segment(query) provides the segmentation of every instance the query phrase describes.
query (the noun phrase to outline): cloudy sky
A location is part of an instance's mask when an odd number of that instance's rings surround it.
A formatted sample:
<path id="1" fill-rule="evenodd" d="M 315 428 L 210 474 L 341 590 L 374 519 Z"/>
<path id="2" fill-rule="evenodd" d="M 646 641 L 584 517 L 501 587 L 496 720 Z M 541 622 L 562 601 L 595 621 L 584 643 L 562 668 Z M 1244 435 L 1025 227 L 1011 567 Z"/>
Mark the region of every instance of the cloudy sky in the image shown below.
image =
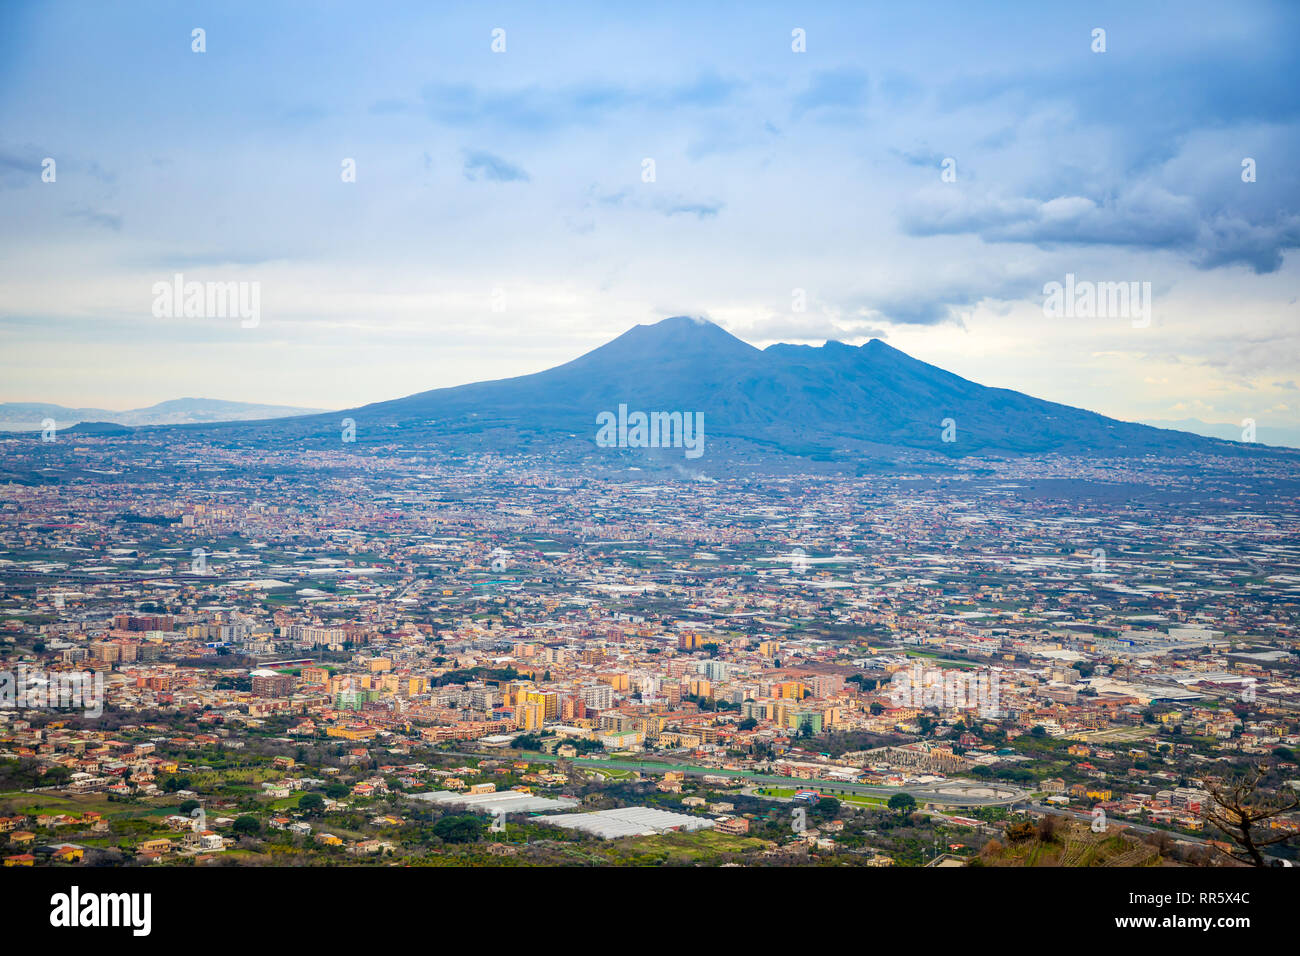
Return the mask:
<path id="1" fill-rule="evenodd" d="M 830 4 L 694 3 L 677 4 L 3 3 L 0 17 L 0 400 L 128 408 L 186 395 L 338 408 L 448 385 L 539 370 L 576 356 L 635 325 L 682 313 L 708 317 L 752 343 L 885 340 L 908 353 L 976 380 L 1130 419 L 1199 419 L 1295 427 L 1300 417 L 1300 69 L 1300 6 L 1289 3 L 1111 3 L 1046 12 L 1044 4 Z M 155 317 L 153 286 L 179 272 L 187 281 L 260 283 L 261 323 L 245 329 L 237 318 Z M 1151 283 L 1152 319 L 1044 315 L 1044 285 L 1070 274 L 1082 281 Z M 203 28 L 206 52 L 193 52 L 193 29 Z M 55 182 L 41 180 L 44 159 L 55 160 Z M 355 161 L 356 182 L 343 182 L 344 160 Z M 1254 159 L 1255 182 L 1243 182 L 1244 159 Z"/>

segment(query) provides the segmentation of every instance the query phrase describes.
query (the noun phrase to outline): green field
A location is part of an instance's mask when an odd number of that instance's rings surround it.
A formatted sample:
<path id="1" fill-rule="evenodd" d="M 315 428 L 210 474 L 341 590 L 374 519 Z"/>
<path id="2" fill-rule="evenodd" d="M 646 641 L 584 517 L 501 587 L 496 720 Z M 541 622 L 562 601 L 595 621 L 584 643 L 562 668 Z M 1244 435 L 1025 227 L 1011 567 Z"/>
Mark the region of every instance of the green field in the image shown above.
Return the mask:
<path id="1" fill-rule="evenodd" d="M 973 669 L 984 666 L 973 662 L 954 660 L 941 657 L 938 653 L 920 651 L 912 649 L 904 649 L 903 653 L 908 656 L 932 660 L 937 663 L 960 669 Z"/>
<path id="2" fill-rule="evenodd" d="M 768 846 L 767 841 L 758 838 L 729 835 L 709 830 L 700 830 L 690 833 L 676 832 L 652 836 L 628 838 L 614 843 L 620 853 L 627 851 L 639 857 L 657 857 L 666 862 L 689 862 L 723 853 L 738 853 L 753 852 Z"/>
<path id="3" fill-rule="evenodd" d="M 626 769 L 608 768 L 596 768 L 588 771 L 591 774 L 604 780 L 634 780 L 638 775 L 636 771 Z"/>
<path id="4" fill-rule="evenodd" d="M 887 799 L 864 795 L 835 793 L 826 795 L 842 803 L 846 803 L 856 806 L 877 808 L 887 806 Z M 798 791 L 792 788 L 770 787 L 764 787 L 753 791 L 756 796 L 768 796 L 780 799 L 791 799 Z"/>

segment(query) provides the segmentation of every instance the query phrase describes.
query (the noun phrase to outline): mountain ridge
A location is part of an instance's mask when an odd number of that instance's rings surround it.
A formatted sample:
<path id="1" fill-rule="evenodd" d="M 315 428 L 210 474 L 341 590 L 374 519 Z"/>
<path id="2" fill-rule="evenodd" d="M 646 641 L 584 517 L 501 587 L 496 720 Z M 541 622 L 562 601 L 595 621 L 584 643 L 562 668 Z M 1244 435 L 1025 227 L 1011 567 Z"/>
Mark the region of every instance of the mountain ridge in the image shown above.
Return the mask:
<path id="1" fill-rule="evenodd" d="M 147 407 L 118 411 L 94 407 L 72 407 L 51 403 L 29 402 L 0 402 L 0 430 L 37 431 L 42 429 L 44 418 L 53 418 L 60 429 L 91 422 L 133 426 L 184 424 L 246 420 L 259 420 L 323 413 L 323 409 L 200 398 L 185 397 L 163 401 Z"/>
<path id="2" fill-rule="evenodd" d="M 1236 456 L 1287 451 L 1126 422 L 1007 389 L 982 385 L 915 358 L 876 338 L 856 347 L 833 340 L 819 347 L 778 343 L 759 350 L 708 320 L 678 316 L 632 327 L 610 341 L 557 366 L 529 374 L 429 390 L 335 412 L 288 418 L 166 427 L 206 430 L 227 440 L 340 442 L 342 420 L 352 420 L 356 445 L 391 443 L 442 448 L 451 454 L 491 451 L 586 457 L 598 454 L 670 461 L 678 449 L 597 448 L 597 416 L 620 410 L 701 413 L 709 453 L 737 462 L 796 459 L 901 465 L 965 458 L 1060 454 L 1102 457 L 1205 455 Z"/>
<path id="3" fill-rule="evenodd" d="M 463 421 L 469 417 L 534 429 L 594 433 L 595 415 L 625 403 L 630 409 L 704 412 L 709 435 L 775 445 L 800 455 L 811 448 L 834 454 L 875 456 L 885 449 L 902 447 L 947 457 L 981 453 L 1185 454 L 1198 451 L 1237 454 L 1253 450 L 1237 443 L 1111 419 L 1093 412 L 1035 398 L 1013 390 L 981 385 L 911 356 L 876 338 L 856 347 L 832 340 L 820 347 L 777 343 L 760 350 L 706 320 L 680 316 L 635 326 L 605 344 L 553 368 L 518 377 L 431 390 L 349 410 L 355 421 L 420 420 Z M 952 420 L 952 441 L 944 441 L 945 421 Z"/>

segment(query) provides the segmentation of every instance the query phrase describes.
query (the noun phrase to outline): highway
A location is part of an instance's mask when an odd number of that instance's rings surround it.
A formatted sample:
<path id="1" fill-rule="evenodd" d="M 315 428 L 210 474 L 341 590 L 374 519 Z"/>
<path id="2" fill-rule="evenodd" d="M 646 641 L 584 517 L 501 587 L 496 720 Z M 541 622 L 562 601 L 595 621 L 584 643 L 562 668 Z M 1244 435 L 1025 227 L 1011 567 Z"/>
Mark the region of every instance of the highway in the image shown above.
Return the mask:
<path id="1" fill-rule="evenodd" d="M 630 770 L 646 773 L 660 774 L 671 771 L 694 777 L 713 776 L 730 777 L 758 784 L 798 789 L 815 789 L 828 793 L 860 794 L 887 798 L 899 793 L 910 793 L 921 806 L 928 803 L 938 806 L 971 807 L 1009 805 L 1029 800 L 1029 792 L 1003 784 L 986 784 L 979 781 L 951 779 L 940 784 L 909 787 L 888 787 L 818 779 L 804 779 L 658 761 L 612 760 L 578 758 L 570 761 L 577 767 Z M 562 759 L 551 755 L 531 752 L 519 752 L 522 758 L 541 763 L 555 763 Z M 500 759 L 507 752 L 487 753 L 471 753 L 449 752 L 453 756 Z"/>

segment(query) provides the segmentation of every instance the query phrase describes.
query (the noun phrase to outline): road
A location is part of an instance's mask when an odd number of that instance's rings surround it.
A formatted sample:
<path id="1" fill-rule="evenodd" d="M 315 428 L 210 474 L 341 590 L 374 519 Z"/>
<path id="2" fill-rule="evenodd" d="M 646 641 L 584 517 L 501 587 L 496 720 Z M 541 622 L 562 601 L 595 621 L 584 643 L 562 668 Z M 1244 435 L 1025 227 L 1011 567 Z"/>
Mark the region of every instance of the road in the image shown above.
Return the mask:
<path id="1" fill-rule="evenodd" d="M 803 779 L 657 761 L 607 760 L 578 758 L 571 762 L 577 767 L 633 770 L 645 773 L 679 772 L 692 777 L 715 776 L 730 777 L 761 784 L 800 789 L 815 789 L 827 793 L 861 794 L 887 798 L 899 793 L 910 793 L 919 805 L 930 804 L 941 806 L 971 807 L 1009 805 L 1029 800 L 1028 791 L 1000 784 L 992 785 L 970 780 L 952 779 L 937 785 L 906 787 L 889 787 L 816 779 Z M 551 755 L 522 751 L 521 756 L 533 762 L 556 763 L 561 759 Z M 471 753 L 449 752 L 453 756 L 500 759 L 504 753 Z"/>
<path id="2" fill-rule="evenodd" d="M 1113 825 L 1117 829 L 1121 828 L 1135 832 L 1151 834 L 1156 833 L 1167 833 L 1172 838 L 1180 840 L 1202 844 L 1210 843 L 1209 839 L 1186 834 L 1176 831 L 1133 822 L 1120 818 L 1108 818 L 1108 823 Z M 1029 806 L 1036 811 L 1048 813 L 1059 816 L 1063 816 L 1090 823 L 1093 818 L 1091 812 L 1081 812 L 1034 802 L 1031 802 Z"/>

